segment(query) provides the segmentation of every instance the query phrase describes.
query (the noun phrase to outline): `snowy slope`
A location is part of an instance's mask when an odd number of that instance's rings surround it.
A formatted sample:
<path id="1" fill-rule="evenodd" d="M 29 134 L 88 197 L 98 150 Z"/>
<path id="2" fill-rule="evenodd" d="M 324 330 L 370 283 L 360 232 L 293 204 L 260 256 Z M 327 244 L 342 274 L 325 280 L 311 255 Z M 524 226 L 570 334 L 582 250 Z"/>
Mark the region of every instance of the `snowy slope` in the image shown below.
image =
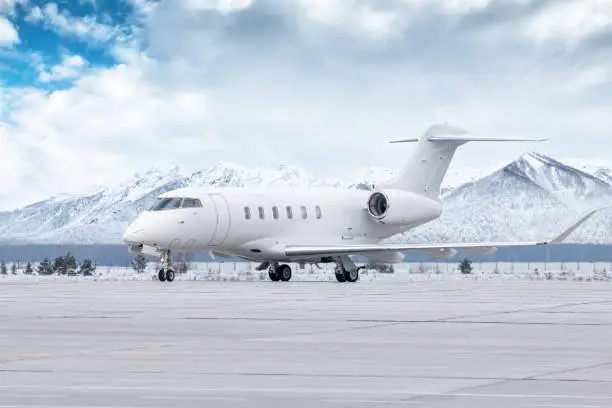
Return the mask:
<path id="1" fill-rule="evenodd" d="M 442 218 L 412 231 L 403 236 L 394 237 L 391 241 L 439 241 L 530 240 L 548 238 L 592 208 L 612 204 L 612 185 L 609 181 L 611 173 L 606 168 L 579 169 L 538 153 L 530 153 L 487 175 L 475 171 L 450 173 L 443 196 L 445 208 Z M 349 181 L 319 178 L 291 166 L 282 165 L 273 167 L 247 168 L 231 163 L 221 162 L 209 168 L 193 173 L 187 173 L 175 168 L 165 171 L 154 169 L 138 174 L 113 187 L 99 188 L 92 193 L 82 196 L 66 196 L 56 197 L 9 212 L 0 212 L 0 235 L 5 242 L 72 243 L 121 243 L 120 237 L 131 220 L 152 204 L 158 194 L 180 187 L 212 185 L 221 186 L 331 186 L 369 189 L 373 185 L 392 178 L 396 172 L 388 169 L 372 167 L 366 168 Z M 612 242 L 612 224 L 610 214 L 603 213 L 572 235 L 570 241 L 587 242 Z M 460 184 L 460 177 L 469 182 Z"/>
<path id="2" fill-rule="evenodd" d="M 4 241 L 59 243 L 119 243 L 123 232 L 130 222 L 142 211 L 150 207 L 158 195 L 170 190 L 187 186 L 201 186 L 208 185 L 241 187 L 261 185 L 266 186 L 280 185 L 297 186 L 342 186 L 341 181 L 330 179 L 318 179 L 294 167 L 282 166 L 263 168 L 246 168 L 230 163 L 221 162 L 208 169 L 189 174 L 183 172 L 177 168 L 164 172 L 156 168 L 142 174 L 138 174 L 115 187 L 105 188 L 83 197 L 64 196 L 60 199 L 54 198 L 36 203 L 14 211 L 0 213 L 0 234 Z"/>
<path id="3" fill-rule="evenodd" d="M 605 182 L 609 185 L 612 186 L 612 169 L 608 168 L 601 168 L 599 169 L 598 169 L 593 173 L 596 177 Z"/>
<path id="4" fill-rule="evenodd" d="M 454 241 L 512 241 L 548 239 L 592 209 L 612 205 L 612 187 L 593 175 L 571 167 L 542 154 L 530 153 L 487 176 L 452 190 L 443 196 L 446 206 L 440 219 L 412 231 L 407 235 L 411 240 L 424 241 L 431 240 Z M 602 212 L 569 237 L 567 242 L 612 243 L 612 218 L 609 212 Z"/>
<path id="5" fill-rule="evenodd" d="M 612 186 L 612 158 L 607 159 L 599 159 L 592 162 L 584 162 L 584 160 L 572 159 L 566 160 L 566 163 L 582 171 L 592 175 L 608 184 L 608 185 Z"/>

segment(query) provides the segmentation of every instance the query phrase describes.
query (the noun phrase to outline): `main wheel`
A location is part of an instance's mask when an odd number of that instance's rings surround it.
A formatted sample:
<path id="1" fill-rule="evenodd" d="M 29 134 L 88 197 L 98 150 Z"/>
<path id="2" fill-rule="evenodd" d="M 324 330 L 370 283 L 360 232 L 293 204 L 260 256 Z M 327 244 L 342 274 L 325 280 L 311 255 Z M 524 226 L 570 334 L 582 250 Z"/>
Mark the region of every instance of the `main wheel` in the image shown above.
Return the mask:
<path id="1" fill-rule="evenodd" d="M 344 275 L 347 282 L 356 282 L 359 278 L 359 269 L 355 268 L 344 272 Z"/>
<path id="2" fill-rule="evenodd" d="M 284 264 L 279 267 L 278 272 L 282 281 L 288 281 L 292 278 L 292 273 L 291 269 L 289 265 Z"/>
<path id="3" fill-rule="evenodd" d="M 172 282 L 175 278 L 175 273 L 173 269 L 167 269 L 166 272 L 166 279 L 168 282 Z"/>
<path id="4" fill-rule="evenodd" d="M 160 269 L 158 273 L 158 277 L 159 281 L 163 281 L 162 282 L 166 280 L 166 273 L 164 269 Z"/>
<path id="5" fill-rule="evenodd" d="M 338 270 L 335 271 L 335 276 L 338 282 L 344 282 L 346 281 L 346 277 L 345 275 L 342 271 Z"/>
<path id="6" fill-rule="evenodd" d="M 268 272 L 270 280 L 275 281 L 275 282 L 280 280 L 280 274 L 272 268 L 270 268 Z"/>

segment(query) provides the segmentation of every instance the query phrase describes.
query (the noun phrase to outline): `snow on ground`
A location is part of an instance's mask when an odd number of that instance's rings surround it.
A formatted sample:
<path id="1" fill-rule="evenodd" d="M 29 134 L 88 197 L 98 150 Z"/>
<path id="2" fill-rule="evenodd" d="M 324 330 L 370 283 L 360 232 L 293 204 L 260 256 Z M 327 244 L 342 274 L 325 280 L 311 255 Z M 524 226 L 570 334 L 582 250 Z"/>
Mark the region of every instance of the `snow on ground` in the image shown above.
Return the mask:
<path id="1" fill-rule="evenodd" d="M 469 275 L 463 274 L 457 269 L 458 263 L 442 263 L 405 263 L 393 265 L 395 273 L 384 273 L 374 270 L 362 270 L 360 282 L 381 281 L 432 281 L 455 280 L 483 280 L 490 281 L 533 280 L 589 281 L 612 281 L 612 262 L 590 263 L 480 263 L 476 262 L 472 264 L 473 270 Z M 177 274 L 176 280 L 226 281 L 230 282 L 247 281 L 269 281 L 267 271 L 258 271 L 254 268 L 259 264 L 244 262 L 230 262 L 224 263 L 210 262 L 190 263 L 190 270 L 184 274 Z M 130 267 L 116 267 L 98 266 L 93 276 L 51 276 L 25 275 L 22 269 L 18 269 L 15 274 L 11 274 L 11 264 L 7 264 L 8 275 L 0 275 L 0 281 L 40 281 L 55 280 L 68 281 L 91 280 L 157 280 L 157 263 L 149 263 L 144 273 L 137 273 Z M 326 281 L 335 282 L 334 264 L 320 265 L 320 269 L 315 266 L 306 265 L 302 270 L 297 264 L 291 264 L 293 272 L 292 281 Z"/>

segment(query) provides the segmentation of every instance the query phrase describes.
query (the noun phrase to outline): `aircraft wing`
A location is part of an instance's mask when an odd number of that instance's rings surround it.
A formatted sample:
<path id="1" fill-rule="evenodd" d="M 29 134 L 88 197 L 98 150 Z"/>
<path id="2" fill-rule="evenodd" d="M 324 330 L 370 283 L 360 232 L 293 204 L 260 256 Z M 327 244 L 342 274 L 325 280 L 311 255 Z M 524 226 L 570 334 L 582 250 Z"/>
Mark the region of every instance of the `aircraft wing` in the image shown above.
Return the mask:
<path id="1" fill-rule="evenodd" d="M 561 243 L 571 234 L 592 216 L 604 208 L 600 208 L 592 211 L 579 220 L 561 233 L 549 241 L 519 242 L 459 243 L 427 244 L 387 244 L 343 245 L 289 245 L 285 246 L 285 255 L 291 257 L 314 256 L 324 256 L 360 254 L 364 254 L 388 251 L 422 251 L 435 256 L 438 251 L 442 255 L 449 251 L 462 249 L 474 252 L 492 252 L 501 247 L 538 246 Z"/>

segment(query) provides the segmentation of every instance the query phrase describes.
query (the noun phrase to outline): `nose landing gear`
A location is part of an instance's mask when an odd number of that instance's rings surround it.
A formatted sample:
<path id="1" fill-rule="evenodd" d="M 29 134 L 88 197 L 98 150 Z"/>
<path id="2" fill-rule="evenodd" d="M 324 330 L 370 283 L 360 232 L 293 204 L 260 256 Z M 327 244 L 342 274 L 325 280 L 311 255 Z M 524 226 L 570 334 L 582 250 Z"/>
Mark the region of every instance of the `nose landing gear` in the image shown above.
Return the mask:
<path id="1" fill-rule="evenodd" d="M 170 250 L 164 250 L 161 255 L 160 260 L 162 266 L 158 273 L 158 280 L 162 282 L 166 281 L 170 282 L 174 281 L 175 277 L 175 270 L 171 267 L 171 263 Z"/>

